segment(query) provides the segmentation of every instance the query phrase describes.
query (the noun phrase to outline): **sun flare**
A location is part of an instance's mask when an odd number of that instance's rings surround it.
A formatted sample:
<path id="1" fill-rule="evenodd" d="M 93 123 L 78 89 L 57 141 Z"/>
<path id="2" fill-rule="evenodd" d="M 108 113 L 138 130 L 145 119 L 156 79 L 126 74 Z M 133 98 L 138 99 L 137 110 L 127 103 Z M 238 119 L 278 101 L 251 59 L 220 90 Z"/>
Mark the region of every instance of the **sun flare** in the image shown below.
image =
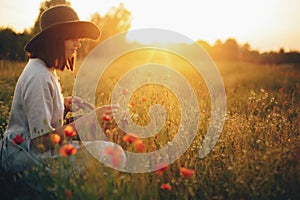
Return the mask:
<path id="1" fill-rule="evenodd" d="M 155 35 L 151 34 L 151 29 L 141 29 L 142 31 L 142 35 L 140 31 L 138 33 L 134 31 L 129 31 L 126 36 L 127 40 L 129 41 L 133 41 L 138 42 L 144 44 L 151 44 L 156 43 L 154 44 L 168 45 L 172 44 L 185 43 L 189 44 L 192 43 L 192 40 L 186 37 L 182 37 L 182 34 L 174 33 L 170 34 L 170 32 L 167 32 L 163 29 L 160 30 L 162 31 L 154 31 L 158 34 Z"/>

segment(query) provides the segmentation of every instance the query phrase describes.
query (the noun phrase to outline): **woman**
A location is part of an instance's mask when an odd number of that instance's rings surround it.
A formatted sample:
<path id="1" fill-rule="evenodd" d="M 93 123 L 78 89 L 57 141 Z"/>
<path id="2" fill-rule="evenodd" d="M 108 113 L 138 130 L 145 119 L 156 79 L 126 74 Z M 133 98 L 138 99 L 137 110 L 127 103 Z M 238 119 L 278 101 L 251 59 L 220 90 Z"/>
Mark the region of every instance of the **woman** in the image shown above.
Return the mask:
<path id="1" fill-rule="evenodd" d="M 40 25 L 41 31 L 25 46 L 25 50 L 29 53 L 29 60 L 18 80 L 15 90 L 8 126 L 1 144 L 1 165 L 7 171 L 15 173 L 22 171 L 32 165 L 41 165 L 40 158 L 53 156 L 53 152 L 54 144 L 50 142 L 50 135 L 55 132 L 63 139 L 65 126 L 63 126 L 64 114 L 68 111 L 72 111 L 72 104 L 76 104 L 76 108 L 83 108 L 88 105 L 79 98 L 63 98 L 59 78 L 56 73 L 57 69 L 62 71 L 66 69 L 73 71 L 76 52 L 81 46 L 80 40 L 83 38 L 96 39 L 100 36 L 100 30 L 96 25 L 90 22 L 80 21 L 75 11 L 70 6 L 61 5 L 50 8 L 41 14 L 40 21 Z M 109 106 L 103 106 L 96 110 L 97 115 L 105 114 L 112 117 L 112 112 L 117 107 Z M 74 122 L 69 124 L 75 129 Z M 43 152 L 39 152 L 42 145 Z"/>

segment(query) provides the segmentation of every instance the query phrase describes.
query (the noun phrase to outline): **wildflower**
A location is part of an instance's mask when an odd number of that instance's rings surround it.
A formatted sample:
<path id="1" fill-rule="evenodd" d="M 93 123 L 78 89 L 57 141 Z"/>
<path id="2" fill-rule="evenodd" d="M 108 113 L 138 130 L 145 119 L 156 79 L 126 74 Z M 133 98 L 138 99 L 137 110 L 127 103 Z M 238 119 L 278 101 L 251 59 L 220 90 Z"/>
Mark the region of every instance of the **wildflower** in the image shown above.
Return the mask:
<path id="1" fill-rule="evenodd" d="M 110 146 L 109 146 L 105 148 L 104 151 L 104 155 L 113 155 L 114 153 L 114 148 Z"/>
<path id="2" fill-rule="evenodd" d="M 163 183 L 160 187 L 161 189 L 169 191 L 172 189 L 171 185 L 168 183 L 164 184 Z"/>
<path id="3" fill-rule="evenodd" d="M 136 106 L 135 105 L 134 101 L 131 101 L 129 106 L 132 107 Z"/>
<path id="4" fill-rule="evenodd" d="M 143 96 L 141 100 L 143 101 L 141 102 L 146 102 L 147 100 L 147 98 Z"/>
<path id="5" fill-rule="evenodd" d="M 72 126 L 69 125 L 65 127 L 64 130 L 64 134 L 69 137 L 75 136 L 76 135 L 76 131 L 74 130 Z"/>
<path id="6" fill-rule="evenodd" d="M 21 134 L 16 135 L 13 139 L 14 144 L 15 144 L 19 145 L 25 141 L 25 137 L 24 139 Z"/>
<path id="7" fill-rule="evenodd" d="M 132 134 L 126 134 L 128 135 L 123 136 L 123 141 L 129 143 L 134 143 L 136 150 L 140 152 L 144 152 L 145 148 L 145 146 L 141 140 L 136 136 Z"/>
<path id="8" fill-rule="evenodd" d="M 138 139 L 134 141 L 135 146 L 137 151 L 142 152 L 146 151 L 145 150 L 145 146 L 143 142 L 139 139 Z"/>
<path id="9" fill-rule="evenodd" d="M 51 134 L 50 137 L 51 142 L 53 142 L 55 144 L 59 144 L 61 140 L 61 139 L 60 135 L 59 135 L 55 133 Z"/>
<path id="10" fill-rule="evenodd" d="M 195 174 L 195 171 L 193 170 L 182 167 L 180 169 L 180 174 L 186 178 L 188 178 Z"/>
<path id="11" fill-rule="evenodd" d="M 65 145 L 60 148 L 60 154 L 64 157 L 65 157 L 76 154 L 77 153 L 77 149 L 71 144 L 67 144 Z"/>
<path id="12" fill-rule="evenodd" d="M 123 137 L 123 141 L 128 143 L 132 143 L 136 141 L 137 139 L 138 141 L 138 137 L 137 137 L 132 134 L 128 134 L 124 136 Z"/>
<path id="13" fill-rule="evenodd" d="M 65 196 L 67 200 L 71 198 L 73 194 L 71 190 L 67 189 L 65 189 Z"/>
<path id="14" fill-rule="evenodd" d="M 110 121 L 111 119 L 112 118 L 108 115 L 104 113 L 102 116 L 102 120 L 106 121 Z"/>
<path id="15" fill-rule="evenodd" d="M 156 170 L 157 168 L 156 173 L 161 176 L 162 176 L 163 172 L 168 169 L 168 165 L 165 165 L 159 164 L 157 165 L 156 166 Z"/>
<path id="16" fill-rule="evenodd" d="M 283 92 L 284 94 L 284 88 L 282 87 L 277 91 L 282 94 Z"/>
<path id="17" fill-rule="evenodd" d="M 110 156 L 111 160 L 111 165 L 114 167 L 116 167 L 120 165 L 121 159 L 121 155 L 122 151 L 119 149 L 114 148 L 114 147 L 109 146 L 105 148 L 104 151 L 104 155 L 106 156 Z"/>
<path id="18" fill-rule="evenodd" d="M 126 88 L 125 87 L 122 91 L 122 94 L 125 95 L 128 93 L 128 89 Z"/>

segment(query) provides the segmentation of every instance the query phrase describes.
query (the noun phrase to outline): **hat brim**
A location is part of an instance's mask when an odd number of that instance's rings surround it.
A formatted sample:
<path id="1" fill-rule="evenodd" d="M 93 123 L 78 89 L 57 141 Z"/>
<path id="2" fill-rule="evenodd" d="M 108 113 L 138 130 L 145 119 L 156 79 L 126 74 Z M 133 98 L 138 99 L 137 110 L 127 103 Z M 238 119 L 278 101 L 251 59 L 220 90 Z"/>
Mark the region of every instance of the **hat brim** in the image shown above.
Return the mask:
<path id="1" fill-rule="evenodd" d="M 56 24 L 42 31 L 33 37 L 25 46 L 25 50 L 28 52 L 32 52 L 39 43 L 46 38 L 54 34 L 64 34 L 71 33 L 78 34 L 80 38 L 86 38 L 96 40 L 101 36 L 101 31 L 94 23 L 85 21 L 73 21 L 71 22 L 66 22 L 58 24 Z"/>

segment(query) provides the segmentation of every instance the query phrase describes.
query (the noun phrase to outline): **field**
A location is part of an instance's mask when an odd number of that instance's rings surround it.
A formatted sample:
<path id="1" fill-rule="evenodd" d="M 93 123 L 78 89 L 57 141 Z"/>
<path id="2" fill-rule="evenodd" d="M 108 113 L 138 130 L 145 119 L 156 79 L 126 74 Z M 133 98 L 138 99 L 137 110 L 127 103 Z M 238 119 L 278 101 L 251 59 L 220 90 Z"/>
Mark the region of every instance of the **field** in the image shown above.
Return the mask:
<path id="1" fill-rule="evenodd" d="M 46 199 L 300 199 L 300 79 L 300 65 L 267 65 L 248 63 L 216 63 L 224 82 L 227 100 L 226 120 L 220 138 L 210 153 L 200 160 L 198 153 L 211 118 L 210 109 L 211 104 L 208 90 L 202 78 L 184 61 L 170 55 L 157 55 L 147 52 L 143 52 L 137 57 L 142 59 L 135 59 L 137 55 L 129 55 L 114 62 L 101 78 L 96 94 L 96 105 L 102 105 L 111 101 L 110 93 L 121 75 L 133 67 L 144 62 L 157 62 L 171 66 L 177 70 L 189 81 L 194 90 L 198 100 L 201 117 L 196 137 L 186 152 L 164 170 L 160 170 L 147 173 L 130 173 L 118 171 L 110 168 L 92 158 L 86 164 L 87 170 L 80 173 L 65 172 L 72 167 L 67 158 L 48 164 L 52 170 L 48 173 L 40 169 L 33 169 L 33 172 L 25 172 L 21 177 L 8 175 L 1 172 L 0 179 L 0 196 L 7 198 L 14 196 L 25 196 Z M 130 99 L 129 109 L 132 120 L 143 127 L 151 120 L 147 113 L 150 106 L 156 104 L 160 104 L 167 108 L 167 116 L 165 125 L 156 136 L 142 140 L 145 145 L 145 153 L 161 148 L 171 142 L 180 126 L 180 117 L 186 113 L 180 113 L 178 102 L 175 95 L 167 88 L 157 85 L 145 85 L 137 90 Z M 25 63 L 0 61 L 0 136 L 4 132 L 7 122 L 15 83 Z M 108 130 L 109 138 L 129 151 L 139 151 L 123 140 L 124 133 L 117 128 Z M 71 95 L 75 75 L 65 71 L 61 76 L 61 80 L 65 95 Z M 191 174 L 187 175 L 180 172 L 181 167 L 189 169 Z M 39 187 L 30 187 L 23 182 L 39 183 Z M 146 54 L 152 56 L 150 61 L 145 59 Z"/>

